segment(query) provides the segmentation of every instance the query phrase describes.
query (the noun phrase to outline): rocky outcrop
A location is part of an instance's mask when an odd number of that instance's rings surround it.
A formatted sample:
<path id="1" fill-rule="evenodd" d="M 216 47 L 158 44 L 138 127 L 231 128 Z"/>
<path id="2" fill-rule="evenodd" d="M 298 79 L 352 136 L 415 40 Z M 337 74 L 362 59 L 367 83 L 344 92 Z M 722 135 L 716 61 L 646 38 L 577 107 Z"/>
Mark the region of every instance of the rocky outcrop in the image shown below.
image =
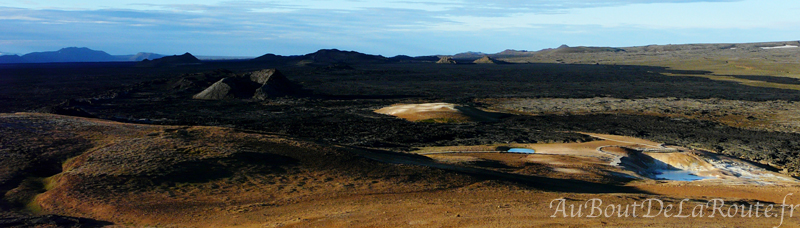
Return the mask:
<path id="1" fill-rule="evenodd" d="M 511 64 L 508 62 L 504 61 L 489 57 L 490 56 L 483 56 L 483 57 L 474 61 L 473 62 L 473 63 L 478 64 Z"/>
<path id="2" fill-rule="evenodd" d="M 262 100 L 273 97 L 278 97 L 296 94 L 299 90 L 299 86 L 290 81 L 276 69 L 266 69 L 259 71 L 251 72 L 246 74 L 223 78 L 210 86 L 201 92 L 193 96 L 194 99 L 209 100 L 240 99 L 251 99 Z"/>
<path id="3" fill-rule="evenodd" d="M 452 57 L 442 56 L 444 57 L 440 57 L 440 59 L 435 63 L 440 64 L 455 64 L 457 63 Z"/>
<path id="4" fill-rule="evenodd" d="M 478 64 L 496 64 L 497 62 L 497 61 L 487 56 L 483 56 L 483 57 L 474 61 L 473 62 L 473 63 Z"/>

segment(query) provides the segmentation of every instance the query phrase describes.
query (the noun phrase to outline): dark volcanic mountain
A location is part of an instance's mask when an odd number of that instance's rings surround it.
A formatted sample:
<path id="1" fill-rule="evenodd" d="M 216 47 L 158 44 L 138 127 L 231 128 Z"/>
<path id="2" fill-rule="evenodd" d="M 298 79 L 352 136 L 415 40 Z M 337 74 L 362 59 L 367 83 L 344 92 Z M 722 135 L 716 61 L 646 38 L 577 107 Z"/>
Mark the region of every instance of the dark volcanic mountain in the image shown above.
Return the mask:
<path id="1" fill-rule="evenodd" d="M 393 57 L 389 58 L 390 61 L 397 62 L 435 62 L 441 59 L 437 56 L 421 56 L 413 57 L 405 55 L 400 55 Z"/>
<path id="2" fill-rule="evenodd" d="M 105 52 L 93 50 L 85 47 L 77 48 L 79 47 L 67 47 L 69 48 L 64 48 L 57 51 L 47 52 L 35 52 L 24 55 L 22 57 L 26 62 L 35 63 L 62 62 L 101 62 L 120 61 L 117 58 Z"/>
<path id="3" fill-rule="evenodd" d="M 518 50 L 508 49 L 501 52 L 494 54 L 493 57 L 497 58 L 497 57 L 516 56 L 525 56 L 534 54 L 535 52 L 528 51 L 524 50 Z"/>
<path id="4" fill-rule="evenodd" d="M 582 46 L 574 47 L 570 47 L 566 45 L 563 45 L 559 47 L 559 48 L 547 51 L 548 50 L 544 50 L 540 52 L 551 53 L 589 53 L 610 52 L 624 52 L 625 50 L 620 48 L 606 47 L 590 47 Z"/>
<path id="5" fill-rule="evenodd" d="M 168 56 L 153 60 L 146 59 L 140 62 L 135 66 L 139 67 L 159 67 L 170 66 L 193 65 L 201 64 L 201 61 L 188 52 L 182 55 L 178 55 Z"/>
<path id="6" fill-rule="evenodd" d="M 285 61 L 290 59 L 293 57 L 298 57 L 296 56 L 282 56 L 269 53 L 270 54 L 266 54 L 253 59 L 252 61 L 272 62 L 273 61 Z"/>
<path id="7" fill-rule="evenodd" d="M 459 53 L 452 56 L 450 56 L 454 59 L 458 59 L 465 60 L 465 59 L 472 60 L 478 59 L 488 54 L 480 52 L 478 52 L 468 51 L 468 52 Z"/>
<path id="8" fill-rule="evenodd" d="M 349 63 L 370 62 L 370 63 L 383 62 L 388 59 L 384 57 L 379 55 L 371 55 L 357 52 L 353 51 L 342 51 L 335 49 L 323 49 L 314 53 L 308 54 L 304 56 L 304 59 L 313 61 L 315 63 L 330 63 L 345 62 Z"/>
<path id="9" fill-rule="evenodd" d="M 25 61 L 23 58 L 17 55 L 3 55 L 1 56 L 0 57 L 0 63 L 24 63 Z"/>
<path id="10" fill-rule="evenodd" d="M 300 56 L 283 56 L 272 54 L 267 54 L 253 59 L 253 61 L 274 62 L 295 62 L 299 64 L 303 64 L 326 65 L 336 63 L 347 63 L 351 64 L 356 63 L 380 63 L 389 61 L 388 58 L 378 55 L 372 55 L 351 51 L 343 51 L 335 49 L 323 49 L 316 52 Z"/>

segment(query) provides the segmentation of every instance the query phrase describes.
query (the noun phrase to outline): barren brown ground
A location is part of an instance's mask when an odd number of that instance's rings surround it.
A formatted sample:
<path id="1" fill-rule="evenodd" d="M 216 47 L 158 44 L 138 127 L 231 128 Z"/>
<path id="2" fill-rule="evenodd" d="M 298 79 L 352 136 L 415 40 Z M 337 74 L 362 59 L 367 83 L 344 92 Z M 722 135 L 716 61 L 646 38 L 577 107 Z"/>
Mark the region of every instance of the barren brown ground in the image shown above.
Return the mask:
<path id="1" fill-rule="evenodd" d="M 41 159 L 61 150 L 57 145 L 80 142 L 86 145 L 61 158 L 61 170 L 52 174 L 17 172 L 9 174 L 24 177 L 22 183 L 40 181 L 44 184 L 40 189 L 13 188 L 5 193 L 4 200 L 28 198 L 27 209 L 11 213 L 55 214 L 89 218 L 112 222 L 117 226 L 196 227 L 599 227 L 647 227 L 770 227 L 780 225 L 780 218 L 740 218 L 707 217 L 712 210 L 704 209 L 706 216 L 701 218 L 643 217 L 641 210 L 637 216 L 588 218 L 592 210 L 586 209 L 580 218 L 566 217 L 549 205 L 561 199 L 568 205 L 584 205 L 590 199 L 602 200 L 602 206 L 613 204 L 625 206 L 652 198 L 677 205 L 685 198 L 685 211 L 719 197 L 730 203 L 781 203 L 785 194 L 796 193 L 797 197 L 789 195 L 787 203 L 800 204 L 800 187 L 791 184 L 764 186 L 724 186 L 717 183 L 638 180 L 611 174 L 625 171 L 609 165 L 600 153 L 588 154 L 598 146 L 612 144 L 636 145 L 653 143 L 642 140 L 605 135 L 596 135 L 617 141 L 607 140 L 570 144 L 521 145 L 553 153 L 529 155 L 502 153 L 436 154 L 425 156 L 319 144 L 291 139 L 281 136 L 247 133 L 219 127 L 149 126 L 54 115 L 18 113 L 0 115 L 3 130 L 16 130 L 19 134 L 3 137 L 3 154 L 8 157 L 19 156 Z M 800 227 L 800 211 L 791 218 L 787 216 L 782 227 Z M 25 169 L 30 165 L 20 160 L 5 160 L 7 167 Z M 52 145 L 35 154 L 23 148 L 32 145 Z M 22 185 L 13 178 L 4 179 L 3 186 Z M 25 132 L 36 133 L 38 137 L 30 137 Z"/>
<path id="2" fill-rule="evenodd" d="M 295 99 L 262 103 L 255 110 L 250 102 L 197 103 L 172 90 L 171 76 L 158 77 L 159 72 L 188 73 L 231 67 L 236 71 L 263 69 L 263 62 L 205 64 L 187 69 L 146 70 L 119 78 L 120 69 L 130 73 L 131 67 L 110 67 L 88 71 L 33 65 L 7 71 L 12 81 L 24 79 L 28 84 L 6 83 L 6 111 L 22 111 L 58 104 L 62 99 L 99 98 L 73 104 L 109 119 L 160 123 L 164 126 L 128 124 L 93 119 L 25 113 L 0 115 L 0 227 L 9 224 L 7 217 L 35 223 L 43 215 L 75 216 L 110 222 L 119 227 L 442 227 L 768 227 L 798 227 L 800 214 L 786 219 L 757 217 L 649 218 L 638 216 L 588 218 L 586 208 L 581 219 L 560 215 L 549 205 L 560 200 L 577 207 L 594 198 L 624 207 L 651 198 L 674 204 L 686 201 L 686 210 L 717 198 L 741 205 L 780 203 L 789 194 L 787 203 L 798 204 L 798 185 L 791 182 L 731 182 L 725 179 L 689 182 L 654 180 L 635 175 L 631 170 L 610 165 L 615 157 L 635 154 L 629 147 L 653 148 L 661 141 L 692 147 L 732 152 L 744 147 L 751 159 L 768 165 L 773 155 L 784 156 L 775 164 L 791 167 L 796 136 L 772 132 L 798 132 L 796 80 L 771 76 L 798 77 L 796 52 L 724 48 L 721 52 L 692 51 L 664 52 L 657 50 L 590 54 L 538 55 L 517 62 L 560 62 L 556 64 L 531 64 L 482 66 L 466 65 L 445 66 L 432 64 L 355 65 L 354 69 L 331 70 L 314 67 L 293 67 L 285 71 L 317 97 L 334 100 L 323 102 Z M 394 103 L 450 102 L 518 114 L 543 115 L 508 118 L 495 125 L 452 111 L 410 114 L 440 123 L 411 123 L 371 113 L 373 109 Z M 443 150 L 488 151 L 511 147 L 535 148 L 540 154 L 472 153 L 418 154 L 396 153 L 412 146 L 448 145 L 452 147 L 422 148 L 421 153 Z M 574 129 L 646 137 L 657 142 L 611 136 L 593 141 L 570 131 Z M 729 134 L 670 134 L 692 128 L 733 133 Z M 663 159 L 684 163 L 709 154 L 699 153 Z M 631 122 L 670 128 L 653 130 L 639 125 L 602 130 Z M 162 81 L 138 86 L 120 86 L 120 82 L 138 83 L 154 79 Z M 522 142 L 576 142 L 580 143 L 528 144 Z M 285 135 L 256 133 L 264 130 Z M 701 120 L 680 125 L 686 119 Z M 552 125 L 529 124 L 553 121 Z M 736 134 L 759 137 L 730 137 Z M 356 148 L 360 146 L 395 150 Z M 515 134 L 498 134 L 511 129 Z M 518 127 L 515 121 L 529 122 Z"/>
<path id="3" fill-rule="evenodd" d="M 632 99 L 604 98 L 598 97 L 596 98 L 572 99 L 551 98 L 535 99 L 524 98 L 520 99 L 481 99 L 477 101 L 483 103 L 494 109 L 513 113 L 533 115 L 546 115 L 550 114 L 567 115 L 581 115 L 606 113 L 674 117 L 713 121 L 740 128 L 760 130 L 791 132 L 800 132 L 800 118 L 793 114 L 800 111 L 800 103 L 791 101 L 747 101 L 716 99 L 664 98 Z"/>

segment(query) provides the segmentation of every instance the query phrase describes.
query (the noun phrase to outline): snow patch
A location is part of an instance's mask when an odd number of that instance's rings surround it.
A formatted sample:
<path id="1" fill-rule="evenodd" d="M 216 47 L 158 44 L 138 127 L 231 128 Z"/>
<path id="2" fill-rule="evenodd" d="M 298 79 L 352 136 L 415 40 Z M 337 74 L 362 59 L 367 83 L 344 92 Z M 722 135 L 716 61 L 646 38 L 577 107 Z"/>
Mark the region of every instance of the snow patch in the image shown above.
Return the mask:
<path id="1" fill-rule="evenodd" d="M 785 45 L 783 46 L 767 47 L 762 47 L 760 48 L 766 50 L 773 49 L 781 49 L 794 48 L 798 48 L 798 46 L 792 45 Z"/>

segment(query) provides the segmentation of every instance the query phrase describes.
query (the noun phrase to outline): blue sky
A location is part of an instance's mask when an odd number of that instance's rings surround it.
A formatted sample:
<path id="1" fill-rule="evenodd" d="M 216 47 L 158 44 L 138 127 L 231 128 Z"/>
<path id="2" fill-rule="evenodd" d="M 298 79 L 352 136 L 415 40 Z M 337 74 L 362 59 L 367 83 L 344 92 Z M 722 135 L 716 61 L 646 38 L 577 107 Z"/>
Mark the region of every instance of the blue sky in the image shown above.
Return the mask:
<path id="1" fill-rule="evenodd" d="M 289 55 L 310 53 L 322 48 L 335 48 L 388 56 L 411 55 L 452 54 L 467 51 L 494 53 L 507 49 L 536 50 L 567 44 L 571 46 L 636 46 L 653 44 L 728 43 L 800 40 L 800 0 L 620 0 L 606 1 L 584 0 L 466 0 L 456 1 L 422 0 L 372 1 L 360 0 L 295 0 L 291 1 L 231 0 L 162 0 L 157 2 L 138 0 L 0 0 L 0 52 L 21 54 L 37 51 L 50 51 L 72 46 L 87 47 L 115 54 L 131 54 L 139 52 L 152 52 L 164 54 L 178 54 L 189 52 L 199 55 L 254 56 L 270 53 Z"/>

